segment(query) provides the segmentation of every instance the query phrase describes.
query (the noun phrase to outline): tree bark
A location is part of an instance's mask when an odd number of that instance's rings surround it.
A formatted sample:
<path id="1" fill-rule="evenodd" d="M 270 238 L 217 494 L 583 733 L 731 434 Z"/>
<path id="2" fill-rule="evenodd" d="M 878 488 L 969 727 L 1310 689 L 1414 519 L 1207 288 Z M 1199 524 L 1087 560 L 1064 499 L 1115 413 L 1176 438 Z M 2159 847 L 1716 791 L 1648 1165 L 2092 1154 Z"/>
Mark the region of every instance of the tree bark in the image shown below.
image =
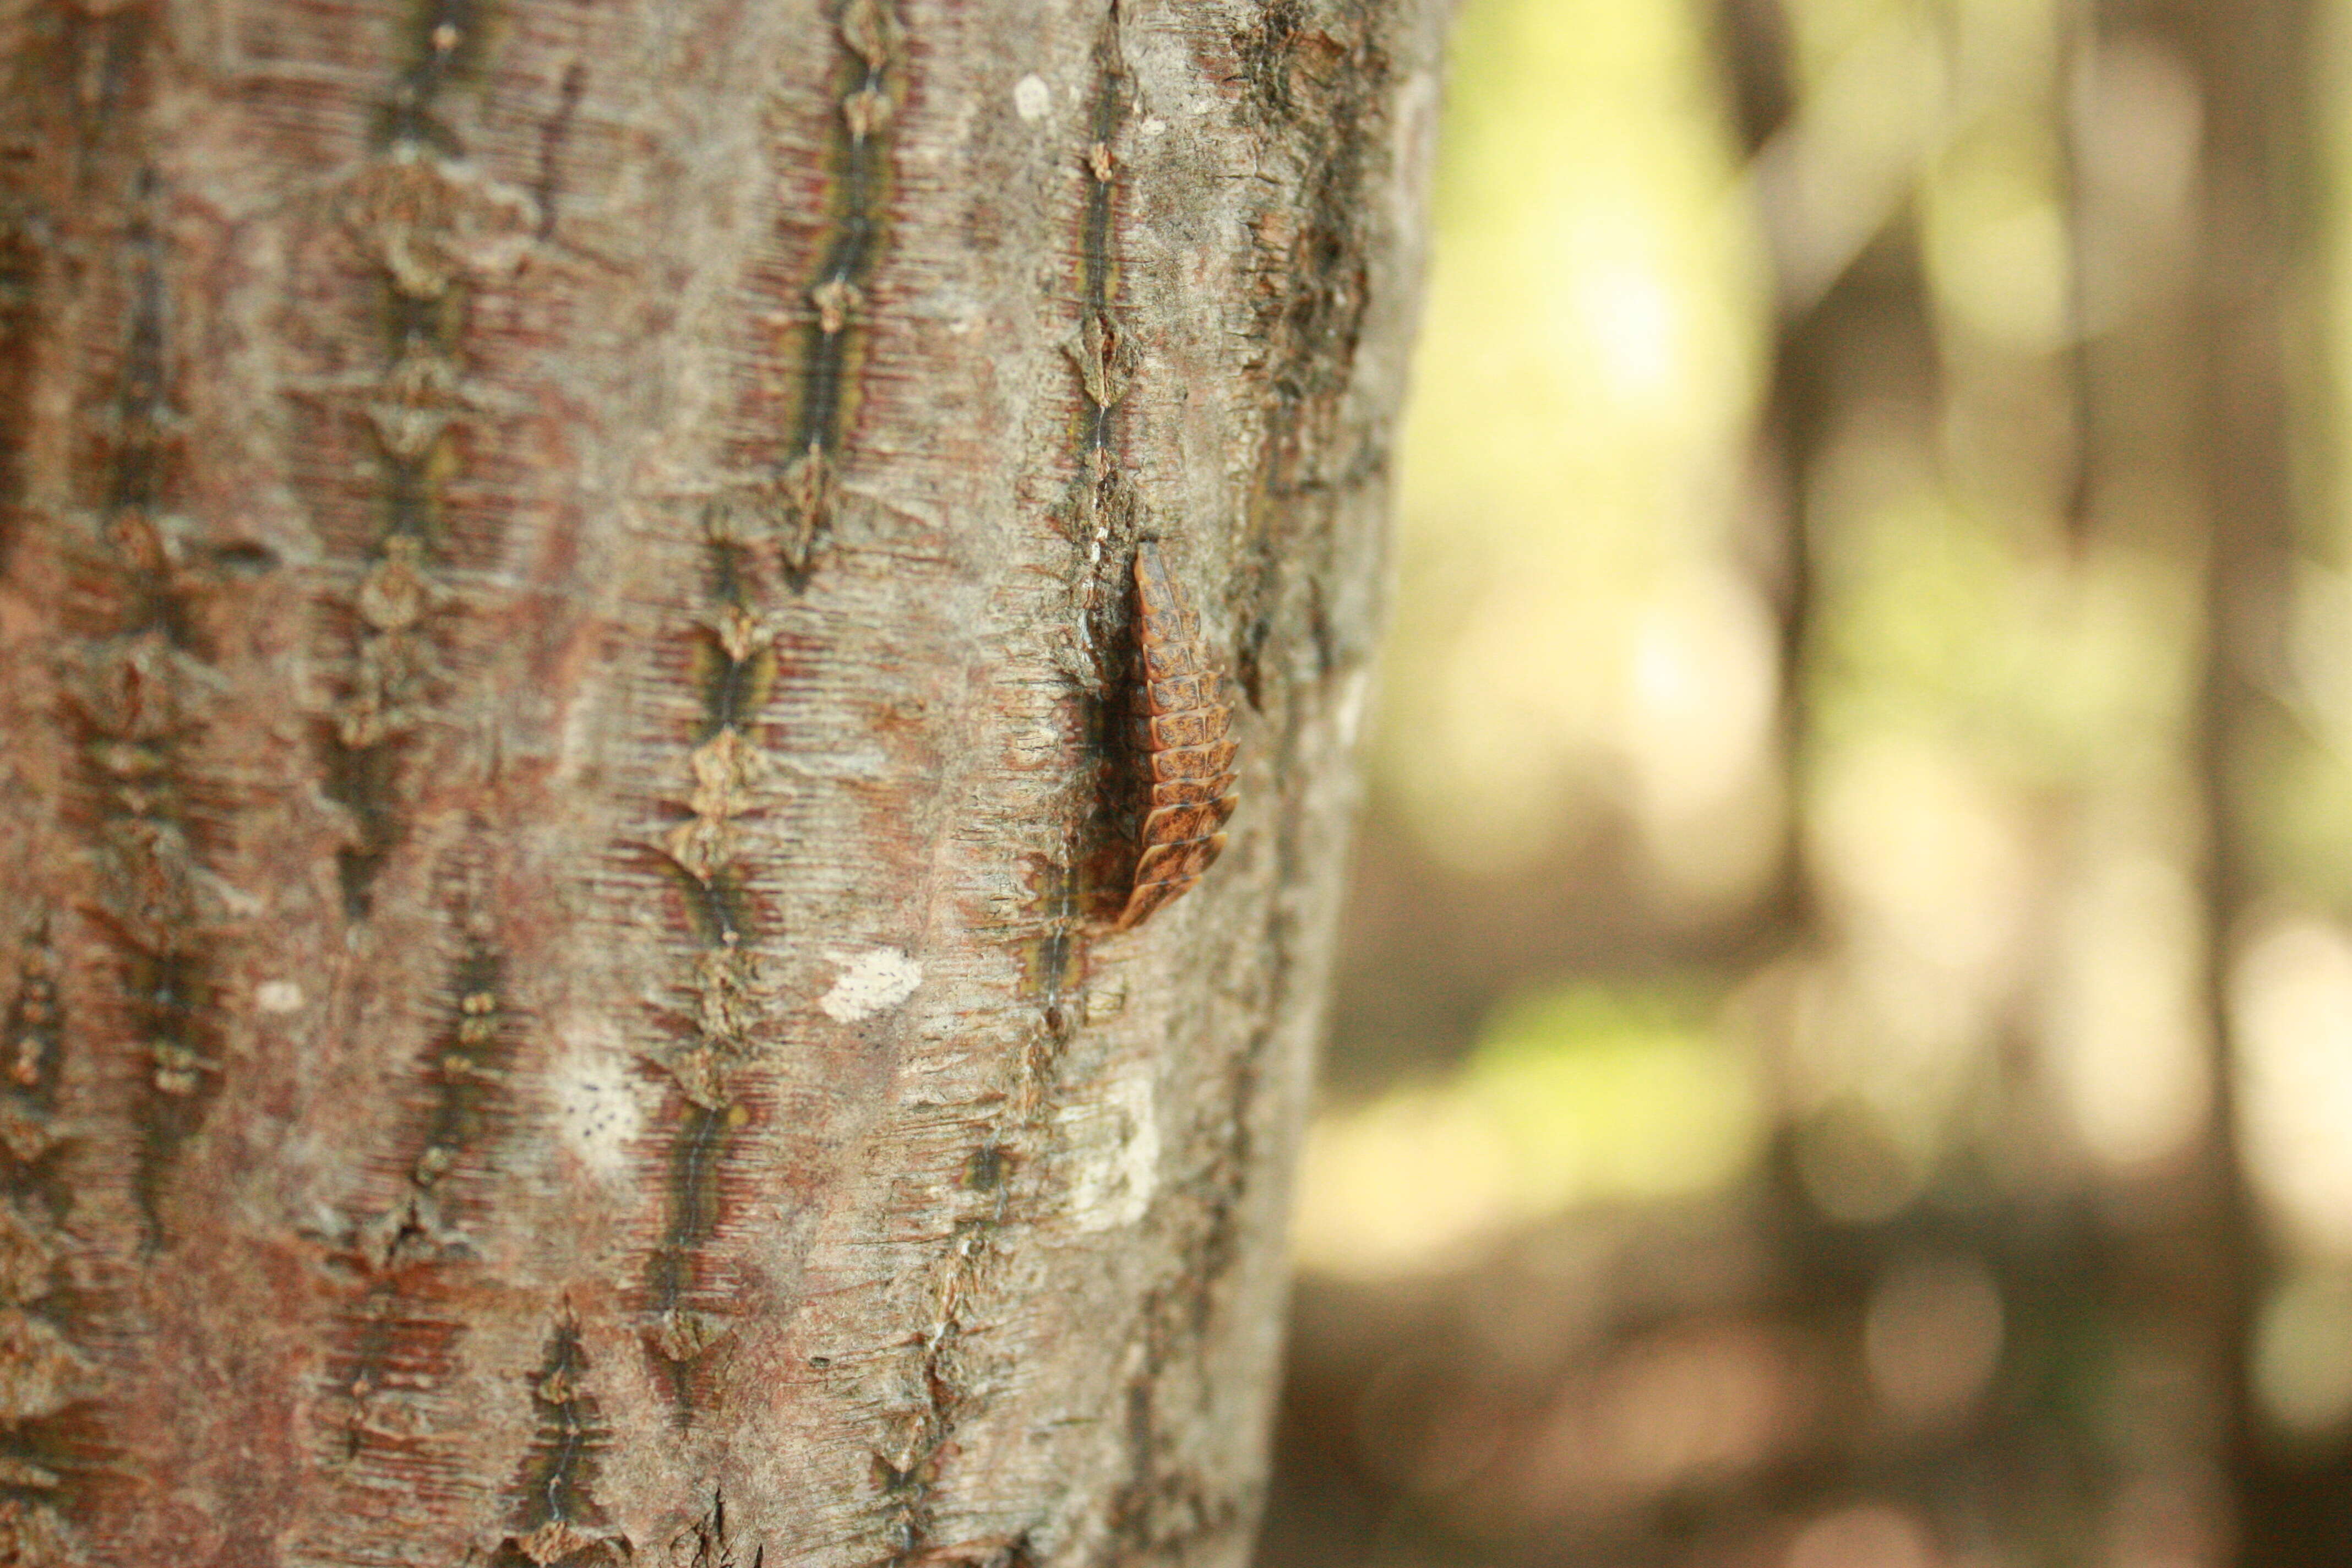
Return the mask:
<path id="1" fill-rule="evenodd" d="M 1286 1184 L 1318 1020 L 1377 614 L 1390 443 L 1412 310 L 1440 10 L 1436 0 L 800 0 L 18 1 L 0 6 L 0 1562 L 137 1565 L 1240 1562 L 1251 1539 L 1278 1327 Z M 1208 659 L 1233 673 L 1239 804 L 1222 861 L 1150 922 L 1114 932 L 1136 858 L 1132 559 L 1150 538 L 1197 614 Z"/>
<path id="2" fill-rule="evenodd" d="M 2304 503 L 2327 446 L 2298 440 L 2297 426 L 2327 409 L 2305 273 L 2326 229 L 2320 174 L 2323 115 L 2335 110 L 2318 91 L 2325 11 L 2305 0 L 2279 0 L 2225 19 L 2185 0 L 2105 0 L 2100 20 L 2110 26 L 2144 26 L 2178 51 L 2198 89 L 2202 133 L 2198 247 L 2190 305 L 2193 350 L 2188 457 L 2202 493 L 2205 665 L 2193 744 L 2205 835 L 2201 889 L 2207 909 L 2206 1005 L 2215 1049 L 2210 1208 L 2218 1275 L 2213 1326 L 2229 1356 L 2221 1419 L 2234 1562 L 2247 1568 L 2316 1568 L 2352 1551 L 2352 1445 L 2341 1439 L 2296 1449 L 2262 1410 L 2253 1381 L 2253 1329 L 2286 1251 L 2274 1245 L 2247 1164 L 2240 1092 L 2243 1047 L 2231 996 L 2235 962 L 2265 899 L 2277 893 L 2277 868 L 2258 845 L 2265 768 L 2276 769 L 2288 721 L 2278 702 L 2299 560 L 2324 533 Z"/>

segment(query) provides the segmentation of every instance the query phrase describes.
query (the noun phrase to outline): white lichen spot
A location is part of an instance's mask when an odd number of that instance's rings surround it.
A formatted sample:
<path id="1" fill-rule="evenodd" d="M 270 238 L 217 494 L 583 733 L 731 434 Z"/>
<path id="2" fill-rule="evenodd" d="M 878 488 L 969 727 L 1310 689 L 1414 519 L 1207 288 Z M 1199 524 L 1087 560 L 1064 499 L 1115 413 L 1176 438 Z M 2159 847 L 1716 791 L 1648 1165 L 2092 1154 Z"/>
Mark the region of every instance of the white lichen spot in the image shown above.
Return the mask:
<path id="1" fill-rule="evenodd" d="M 1153 117 L 1144 119 L 1138 126 L 1138 132 L 1144 140 L 1153 140 L 1165 133 L 1169 128 L 1167 121 Z"/>
<path id="2" fill-rule="evenodd" d="M 903 1003 L 919 984 L 923 977 L 922 967 L 900 949 L 884 947 L 861 952 L 828 952 L 825 957 L 841 968 L 834 984 L 818 1001 L 819 1009 L 839 1023 L 855 1023 Z"/>
<path id="3" fill-rule="evenodd" d="M 305 996 L 299 985 L 288 980 L 274 980 L 262 983 L 255 989 L 254 1000 L 257 1009 L 264 1014 L 283 1015 L 298 1012 L 304 1005 Z"/>
<path id="4" fill-rule="evenodd" d="M 623 1055 L 575 1038 L 571 1051 L 557 1064 L 550 1083 L 563 1146 L 598 1176 L 615 1179 L 627 1172 L 630 1147 L 638 1135 L 643 1115 Z"/>
<path id="5" fill-rule="evenodd" d="M 1072 1169 L 1070 1197 L 1071 1215 L 1080 1231 L 1095 1232 L 1134 1224 L 1145 1215 L 1156 1190 L 1161 1146 L 1149 1068 L 1139 1068 L 1109 1085 L 1100 1101 L 1073 1105 L 1057 1115 L 1066 1135 Z"/>
<path id="6" fill-rule="evenodd" d="M 1051 105 L 1051 89 L 1042 77 L 1034 72 L 1023 77 L 1013 89 L 1013 100 L 1016 111 L 1024 121 L 1034 122 L 1046 116 Z"/>

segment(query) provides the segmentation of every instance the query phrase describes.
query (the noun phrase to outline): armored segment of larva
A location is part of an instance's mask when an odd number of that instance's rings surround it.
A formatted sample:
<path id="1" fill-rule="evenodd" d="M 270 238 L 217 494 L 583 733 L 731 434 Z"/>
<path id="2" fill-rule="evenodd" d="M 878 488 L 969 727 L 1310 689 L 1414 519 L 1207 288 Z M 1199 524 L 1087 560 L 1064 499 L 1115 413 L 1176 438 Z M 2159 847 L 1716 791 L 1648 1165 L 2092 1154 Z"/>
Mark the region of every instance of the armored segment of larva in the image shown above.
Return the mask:
<path id="1" fill-rule="evenodd" d="M 1192 887 L 1224 847 L 1223 826 L 1236 805 L 1230 706 L 1223 700 L 1223 681 L 1208 662 L 1195 616 L 1153 542 L 1139 543 L 1134 566 L 1137 603 L 1133 733 L 1136 754 L 1149 789 L 1131 891 L 1112 929 L 1129 930 Z"/>

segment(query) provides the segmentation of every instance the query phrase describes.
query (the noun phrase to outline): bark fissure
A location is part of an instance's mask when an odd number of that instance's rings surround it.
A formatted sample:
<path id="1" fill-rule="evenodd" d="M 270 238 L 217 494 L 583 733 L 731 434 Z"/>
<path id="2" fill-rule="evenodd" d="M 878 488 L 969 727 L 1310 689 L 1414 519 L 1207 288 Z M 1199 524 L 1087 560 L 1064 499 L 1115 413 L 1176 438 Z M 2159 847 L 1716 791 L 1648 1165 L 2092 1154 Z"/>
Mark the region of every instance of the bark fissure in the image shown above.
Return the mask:
<path id="1" fill-rule="evenodd" d="M 411 831 L 415 787 L 407 777 L 425 729 L 446 701 L 446 616 L 454 603 L 450 492 L 467 464 L 459 427 L 480 403 L 465 381 L 470 278 L 540 226 L 530 196 L 487 180 L 471 168 L 439 102 L 449 85 L 482 67 L 481 24 L 473 0 L 434 0 L 414 16 L 413 58 L 389 92 L 376 129 L 379 147 L 343 196 L 343 221 L 376 274 L 379 368 L 361 384 L 364 416 L 373 438 L 376 521 L 369 558 L 348 604 L 336 608 L 349 647 L 346 669 L 320 743 L 326 794 L 349 814 L 351 842 L 337 856 L 345 914 L 353 921 L 368 918 L 376 879 Z M 493 519 L 476 548 L 494 552 L 504 529 Z"/>
<path id="2" fill-rule="evenodd" d="M 1034 921 L 1016 945 L 1019 967 L 1016 994 L 1037 1007 L 1045 1039 L 1065 1044 L 1082 1020 L 1087 964 L 1088 918 L 1083 897 L 1085 879 L 1070 862 L 1034 856 L 1027 864 L 1025 879 L 1030 896 L 1024 910 Z M 1106 788 L 1089 792 L 1095 798 L 1108 798 Z"/>
<path id="3" fill-rule="evenodd" d="M 941 1542 L 935 1501 L 962 1421 L 980 1401 L 962 1346 L 988 1293 L 990 1264 L 1008 1244 L 1016 1173 L 1044 1172 L 1058 1068 L 1085 1019 L 1089 925 L 1116 912 L 1135 853 L 1130 842 L 1121 854 L 1103 847 L 1117 832 L 1117 740 L 1108 734 L 1110 697 L 1125 665 L 1113 652 L 1117 610 L 1105 593 L 1104 574 L 1135 533 L 1136 499 L 1121 463 L 1119 408 L 1133 383 L 1139 356 L 1118 313 L 1117 142 L 1133 91 L 1119 43 L 1120 16 L 1114 0 L 1097 36 L 1089 95 L 1076 248 L 1081 313 L 1076 335 L 1066 346 L 1080 393 L 1076 447 L 1078 471 L 1067 507 L 1070 531 L 1082 552 L 1076 636 L 1081 669 L 1079 756 L 1086 760 L 1065 858 L 1032 859 L 1027 879 L 1040 928 L 1020 941 L 1016 994 L 1039 1009 L 1039 1026 L 1024 1034 L 995 1114 L 964 1165 L 963 1184 L 988 1206 L 956 1222 L 930 1287 L 930 1312 L 916 1337 L 915 1404 L 902 1413 L 873 1456 L 892 1568 L 920 1561 L 987 1562 L 1020 1550 L 1013 1540 Z M 1041 1184 L 1020 1208 L 1025 1215 L 1047 1213 L 1048 1189 Z"/>
<path id="4" fill-rule="evenodd" d="M 35 214 L 31 203 L 0 182 L 0 574 L 7 571 L 21 523 L 26 480 L 25 445 L 31 423 L 28 399 L 35 382 L 36 347 L 40 318 L 37 308 L 44 268 L 42 251 L 34 233 Z M 26 97 L 20 85 L 12 84 L 10 90 Z"/>
<path id="5" fill-rule="evenodd" d="M 531 192 L 539 210 L 535 237 L 543 242 L 553 237 L 563 184 L 562 160 L 586 83 L 586 68 L 576 60 L 565 68 L 560 84 L 557 107 L 541 127 L 539 143 L 539 173 Z"/>
<path id="6" fill-rule="evenodd" d="M 729 1525 L 724 1488 L 715 1488 L 709 1509 L 682 1533 L 671 1541 L 670 1560 L 681 1568 L 765 1568 L 765 1543 L 754 1545 L 748 1558 L 741 1555 L 739 1544 L 732 1540 Z"/>
<path id="7" fill-rule="evenodd" d="M 676 1106 L 667 1140 L 664 1222 L 646 1265 L 646 1344 L 662 1371 L 679 1421 L 688 1420 L 696 1399 L 698 1368 L 726 1332 L 726 1320 L 738 1309 L 731 1293 L 707 1268 L 706 1253 L 723 1222 L 724 1169 L 736 1138 L 753 1120 L 739 1079 L 759 1047 L 753 1032 L 769 1010 L 755 945 L 762 935 L 749 881 L 752 861 L 742 822 L 761 808 L 761 787 L 768 773 L 754 725 L 776 682 L 778 658 L 772 627 L 764 617 L 767 584 L 783 569 L 772 539 L 738 540 L 714 516 L 705 545 L 708 608 L 690 640 L 690 675 L 698 699 L 699 736 L 688 758 L 692 784 L 681 802 L 683 818 L 662 839 L 663 863 L 680 890 L 695 947 L 681 985 L 686 1005 L 670 1020 L 677 1038 L 653 1056 L 675 1089 Z"/>
<path id="8" fill-rule="evenodd" d="M 991 1294 L 990 1265 L 1011 1254 L 1035 1217 L 1050 1213 L 1052 1118 L 1064 1054 L 1082 1020 L 1072 1014 L 1025 1036 L 994 1117 L 962 1168 L 961 1185 L 985 1207 L 956 1221 L 929 1289 L 929 1312 L 915 1338 L 919 1402 L 894 1422 L 888 1441 L 874 1454 L 876 1479 L 884 1502 L 890 1568 L 917 1563 L 994 1563 L 1024 1553 L 1013 1539 L 940 1542 L 934 1499 L 956 1448 L 958 1422 L 982 1403 L 963 1344 L 988 1306 L 1004 1306 Z M 1033 1178 L 1024 1191 L 1015 1186 L 1024 1173 Z"/>
<path id="9" fill-rule="evenodd" d="M 93 1404 L 94 1367 L 74 1342 L 74 1331 L 89 1312 L 73 1272 L 72 1191 L 60 1163 L 68 1149 L 58 1119 L 58 1083 L 67 1033 L 51 922 L 44 914 L 26 932 L 0 1045 L 0 1353 L 7 1366 L 0 1380 L 0 1560 L 69 1563 L 88 1561 L 68 1516 L 101 1476 L 105 1460 Z"/>
<path id="10" fill-rule="evenodd" d="M 1002 1196 L 992 1215 L 961 1221 L 954 1230 L 934 1286 L 931 1318 L 918 1335 L 919 1402 L 899 1420 L 887 1448 L 875 1452 L 876 1471 L 887 1514 L 885 1531 L 893 1568 L 932 1555 L 935 1523 L 932 1496 L 950 1452 L 956 1423 L 969 1397 L 958 1356 L 958 1344 L 992 1233 L 1003 1221 Z"/>
<path id="11" fill-rule="evenodd" d="M 208 584 L 192 562 L 188 526 L 165 510 L 182 462 L 172 398 L 164 246 L 154 218 L 163 196 L 153 170 L 139 170 L 133 222 L 121 244 L 129 273 L 127 307 L 108 439 L 103 449 L 93 544 L 82 563 L 90 635 L 68 679 L 68 723 L 79 742 L 85 826 L 94 852 L 98 913 L 113 947 L 122 1027 L 141 1065 L 130 1110 L 138 1133 L 133 1183 L 150 1247 L 166 1244 L 163 1207 L 175 1162 L 220 1093 L 225 1071 L 219 987 L 221 920 L 204 897 L 210 823 L 226 805 L 203 751 L 203 693 L 215 683 L 214 650 L 202 628 Z"/>
<path id="12" fill-rule="evenodd" d="M 1129 563 L 1143 524 L 1140 495 L 1121 455 L 1126 422 L 1120 416 L 1139 369 L 1139 348 L 1120 315 L 1118 137 L 1132 108 L 1133 86 L 1120 45 L 1121 16 L 1116 2 L 1108 9 L 1095 45 L 1087 113 L 1088 140 L 1079 157 L 1083 183 L 1076 243 L 1081 321 L 1066 350 L 1076 374 L 1079 397 L 1075 493 L 1069 505 L 1071 531 L 1081 552 L 1076 635 L 1078 658 L 1082 812 L 1069 848 L 1088 926 L 1116 925 L 1128 905 L 1139 849 L 1139 768 L 1124 701 L 1133 673 L 1133 606 Z M 1083 977 L 1090 932 L 1083 929 L 1063 938 L 1066 964 Z M 1057 1014 L 1065 1004 L 1057 990 L 1047 1007 Z"/>
<path id="13" fill-rule="evenodd" d="M 1069 348 L 1081 395 L 1074 528 L 1083 552 L 1076 637 L 1082 658 L 1091 666 L 1097 693 L 1107 693 L 1123 673 L 1121 629 L 1125 597 L 1115 587 L 1124 577 L 1122 555 L 1137 531 L 1139 504 L 1132 481 L 1121 467 L 1119 406 L 1127 399 L 1138 370 L 1139 350 L 1119 313 L 1118 141 L 1128 114 L 1132 89 L 1120 45 L 1118 7 L 1114 3 L 1106 16 L 1096 48 L 1087 142 L 1081 154 L 1084 184 L 1077 248 L 1080 266 L 1081 313 L 1078 332 Z"/>
<path id="14" fill-rule="evenodd" d="M 490 1560 L 490 1568 L 619 1568 L 630 1561 L 633 1548 L 625 1536 L 610 1531 L 608 1515 L 594 1495 L 603 1457 L 613 1436 L 584 1382 L 589 1367 L 577 1323 L 568 1308 L 559 1316 L 530 1391 L 536 1430 L 515 1487 L 514 1528 Z"/>
<path id="15" fill-rule="evenodd" d="M 915 1335 L 917 1402 L 895 1419 L 872 1461 L 886 1515 L 884 1530 L 891 1568 L 919 1562 L 994 1563 L 1026 1555 L 1013 1540 L 940 1542 L 934 1499 L 957 1445 L 958 1422 L 982 1402 L 963 1343 L 991 1300 L 989 1268 L 1050 1210 L 1052 1124 L 1064 1055 L 1085 1021 L 1085 920 L 1077 903 L 1076 879 L 1050 863 L 1038 871 L 1038 887 L 1049 923 L 1046 935 L 1024 943 L 1019 993 L 1040 1006 L 1039 1026 L 1024 1031 L 992 1115 L 961 1168 L 959 1188 L 977 1198 L 980 1209 L 957 1219 L 929 1287 L 927 1319 Z"/>
<path id="16" fill-rule="evenodd" d="M 898 109 L 896 78 L 905 70 L 905 39 L 888 0 L 845 0 L 835 23 L 842 57 L 841 80 L 823 178 L 827 219 L 816 247 L 819 259 L 814 277 L 803 291 L 807 311 L 783 314 L 800 342 L 779 356 L 798 363 L 787 424 L 790 434 L 782 469 L 749 492 L 722 499 L 719 510 L 762 521 L 794 590 L 804 587 L 821 539 L 832 529 L 837 507 L 846 436 L 858 402 L 858 384 L 870 321 L 868 287 L 882 245 L 891 188 L 892 129 Z"/>
<path id="17" fill-rule="evenodd" d="M 389 1504 L 417 1486 L 456 1487 L 463 1470 L 447 1439 L 433 1436 L 426 1408 L 451 1375 L 464 1327 L 452 1271 L 479 1261 L 466 1230 L 460 1187 L 479 1187 L 495 1171 L 497 1141 L 509 1121 L 504 1087 L 514 1068 L 516 1020 L 505 973 L 507 961 L 476 889 L 462 898 L 451 921 L 465 934 L 450 968 L 439 1016 L 415 1064 L 424 1092 L 413 1131 L 394 1159 L 395 1196 L 359 1225 L 351 1239 L 350 1255 L 367 1283 L 360 1300 L 346 1311 L 326 1370 L 326 1392 L 342 1414 L 333 1445 L 352 1483 Z"/>

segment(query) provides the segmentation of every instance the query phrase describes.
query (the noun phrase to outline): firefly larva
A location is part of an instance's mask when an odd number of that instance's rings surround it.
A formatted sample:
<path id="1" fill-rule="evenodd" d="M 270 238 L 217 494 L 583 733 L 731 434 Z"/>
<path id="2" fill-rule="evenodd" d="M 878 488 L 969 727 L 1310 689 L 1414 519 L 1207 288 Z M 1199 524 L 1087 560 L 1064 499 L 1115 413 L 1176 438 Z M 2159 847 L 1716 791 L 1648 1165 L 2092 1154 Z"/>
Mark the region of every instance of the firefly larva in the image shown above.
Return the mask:
<path id="1" fill-rule="evenodd" d="M 1230 708 L 1224 700 L 1222 677 L 1211 666 L 1200 638 L 1198 619 L 1152 541 L 1139 543 L 1134 566 L 1136 591 L 1136 664 L 1132 722 L 1136 752 L 1149 795 L 1138 839 L 1139 855 L 1130 892 L 1113 929 L 1129 930 L 1192 887 L 1225 846 L 1223 827 L 1236 804 Z"/>

